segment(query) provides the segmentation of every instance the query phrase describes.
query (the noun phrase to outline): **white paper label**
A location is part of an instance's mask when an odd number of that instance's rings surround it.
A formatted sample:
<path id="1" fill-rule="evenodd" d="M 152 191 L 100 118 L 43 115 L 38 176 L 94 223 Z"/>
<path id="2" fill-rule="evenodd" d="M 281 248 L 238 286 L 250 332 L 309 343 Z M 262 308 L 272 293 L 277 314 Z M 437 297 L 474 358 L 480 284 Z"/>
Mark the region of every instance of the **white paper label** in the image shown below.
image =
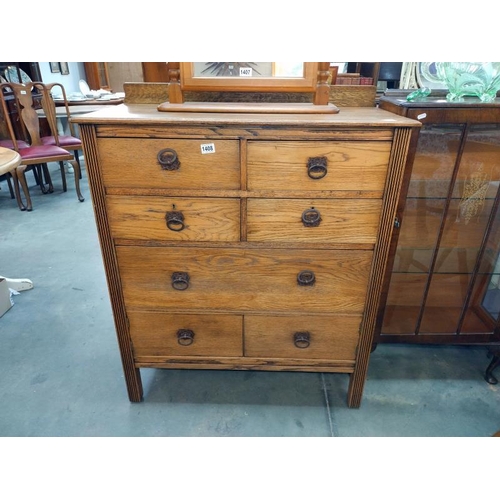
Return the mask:
<path id="1" fill-rule="evenodd" d="M 201 152 L 202 154 L 206 154 L 215 153 L 215 145 L 214 143 L 210 143 L 208 144 L 202 144 L 201 147 Z"/>
<path id="2" fill-rule="evenodd" d="M 426 118 L 427 114 L 425 113 L 423 113 L 417 116 L 418 121 L 419 120 L 423 120 L 422 119 Z"/>
<path id="3" fill-rule="evenodd" d="M 246 67 L 242 68 L 240 68 L 240 77 L 251 77 L 252 75 L 252 68 Z"/>

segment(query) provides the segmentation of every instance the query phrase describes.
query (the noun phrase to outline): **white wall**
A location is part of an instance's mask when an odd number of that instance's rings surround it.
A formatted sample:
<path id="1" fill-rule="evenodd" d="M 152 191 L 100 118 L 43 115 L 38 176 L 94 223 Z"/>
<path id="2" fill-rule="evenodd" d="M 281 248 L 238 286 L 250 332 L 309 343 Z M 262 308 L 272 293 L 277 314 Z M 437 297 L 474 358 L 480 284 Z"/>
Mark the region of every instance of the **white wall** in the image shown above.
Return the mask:
<path id="1" fill-rule="evenodd" d="M 61 83 L 64 87 L 68 95 L 74 92 L 80 93 L 79 84 L 80 79 L 86 79 L 86 76 L 83 62 L 68 62 L 69 70 L 69 75 L 63 75 L 60 73 L 51 73 L 49 62 L 39 62 L 39 68 L 41 73 L 42 81 L 46 83 Z"/>

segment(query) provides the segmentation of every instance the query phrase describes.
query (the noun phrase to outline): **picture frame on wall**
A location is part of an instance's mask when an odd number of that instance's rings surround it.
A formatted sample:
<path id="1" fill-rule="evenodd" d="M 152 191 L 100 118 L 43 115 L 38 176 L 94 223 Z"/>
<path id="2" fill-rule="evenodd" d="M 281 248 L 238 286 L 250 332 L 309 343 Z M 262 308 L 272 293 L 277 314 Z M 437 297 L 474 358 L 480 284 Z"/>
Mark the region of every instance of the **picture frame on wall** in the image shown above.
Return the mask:
<path id="1" fill-rule="evenodd" d="M 67 62 L 59 62 L 60 71 L 62 75 L 68 75 L 69 73 L 69 67 Z"/>
<path id="2" fill-rule="evenodd" d="M 54 73 L 59 73 L 60 71 L 60 69 L 59 62 L 49 62 L 51 72 Z"/>

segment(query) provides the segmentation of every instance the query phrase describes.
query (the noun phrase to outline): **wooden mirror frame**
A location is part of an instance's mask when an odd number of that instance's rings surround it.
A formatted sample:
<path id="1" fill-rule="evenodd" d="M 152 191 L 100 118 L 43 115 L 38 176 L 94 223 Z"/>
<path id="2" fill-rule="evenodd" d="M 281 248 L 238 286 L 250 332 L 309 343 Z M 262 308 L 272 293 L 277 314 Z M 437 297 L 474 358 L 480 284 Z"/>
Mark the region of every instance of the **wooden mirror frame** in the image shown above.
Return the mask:
<path id="1" fill-rule="evenodd" d="M 234 92 L 238 91 L 249 92 L 271 92 L 275 91 L 284 92 L 313 92 L 316 90 L 318 67 L 318 62 L 304 62 L 303 65 L 304 70 L 303 77 L 279 77 L 269 76 L 263 77 L 259 76 L 245 77 L 194 76 L 194 62 L 180 62 L 181 89 L 187 91 L 219 91 Z"/>
<path id="2" fill-rule="evenodd" d="M 338 113 L 339 109 L 329 102 L 330 88 L 328 83 L 330 62 L 320 62 L 304 63 L 304 78 L 268 77 L 233 78 L 221 77 L 194 77 L 192 62 L 169 62 L 168 66 L 169 82 L 168 91 L 169 101 L 159 105 L 158 111 L 195 111 L 224 112 L 241 112 L 244 107 L 245 112 L 326 113 Z M 243 108 L 241 104 L 228 103 L 224 106 L 219 103 L 212 103 L 184 104 L 183 90 L 195 91 L 230 92 L 310 92 L 314 94 L 312 104 L 305 103 L 289 104 L 281 106 L 271 105 L 267 103 L 257 103 L 250 107 L 247 103 Z"/>

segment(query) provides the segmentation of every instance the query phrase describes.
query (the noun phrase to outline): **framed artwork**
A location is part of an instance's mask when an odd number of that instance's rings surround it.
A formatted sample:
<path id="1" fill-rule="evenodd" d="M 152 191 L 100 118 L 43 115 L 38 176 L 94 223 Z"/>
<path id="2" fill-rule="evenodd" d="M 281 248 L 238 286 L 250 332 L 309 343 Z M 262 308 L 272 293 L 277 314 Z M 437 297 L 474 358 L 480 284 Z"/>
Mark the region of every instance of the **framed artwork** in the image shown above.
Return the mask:
<path id="1" fill-rule="evenodd" d="M 57 62 L 49 62 L 51 72 L 54 73 L 59 73 L 60 71 L 59 63 Z"/>
<path id="2" fill-rule="evenodd" d="M 318 63 L 309 62 L 187 62 L 180 62 L 181 90 L 204 91 L 271 91 L 311 92 L 315 90 L 317 81 Z"/>
<path id="3" fill-rule="evenodd" d="M 67 62 L 59 62 L 60 70 L 61 74 L 64 75 L 68 75 L 69 73 L 69 67 Z"/>

